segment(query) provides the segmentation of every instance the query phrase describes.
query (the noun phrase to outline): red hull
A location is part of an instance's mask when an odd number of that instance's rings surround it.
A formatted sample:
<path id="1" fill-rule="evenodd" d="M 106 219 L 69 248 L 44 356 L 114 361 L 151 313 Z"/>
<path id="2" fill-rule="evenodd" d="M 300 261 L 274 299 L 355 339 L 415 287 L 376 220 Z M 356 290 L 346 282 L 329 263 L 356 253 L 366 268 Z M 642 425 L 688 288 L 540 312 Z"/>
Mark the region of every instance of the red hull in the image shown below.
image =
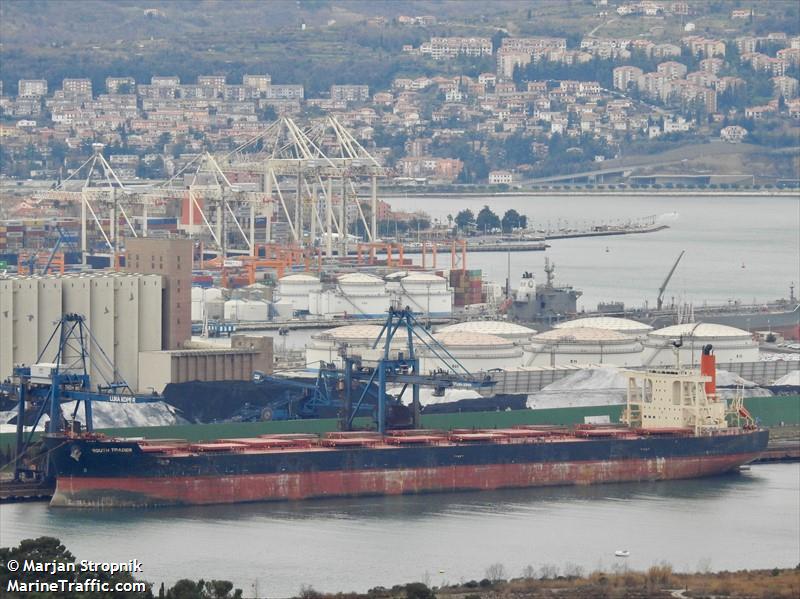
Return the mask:
<path id="1" fill-rule="evenodd" d="M 701 477 L 725 472 L 758 458 L 758 453 L 666 459 L 514 464 L 483 466 L 458 466 L 396 470 L 374 470 L 208 477 L 150 478 L 102 478 L 60 477 L 51 504 L 55 506 L 108 507 L 141 507 L 171 505 L 191 505 L 374 495 L 391 495 L 468 490 L 485 490 L 563 485 L 665 480 Z"/>

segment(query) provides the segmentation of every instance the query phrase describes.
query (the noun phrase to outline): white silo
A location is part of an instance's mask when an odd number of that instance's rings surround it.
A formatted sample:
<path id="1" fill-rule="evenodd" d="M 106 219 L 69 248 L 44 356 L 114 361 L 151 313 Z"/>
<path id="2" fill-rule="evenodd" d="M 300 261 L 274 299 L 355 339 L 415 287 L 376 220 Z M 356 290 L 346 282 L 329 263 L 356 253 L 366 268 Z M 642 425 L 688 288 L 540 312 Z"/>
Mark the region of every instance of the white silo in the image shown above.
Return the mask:
<path id="1" fill-rule="evenodd" d="M 536 335 L 525 349 L 524 366 L 550 366 L 600 364 L 607 364 L 625 367 L 637 367 L 642 365 L 642 344 L 634 337 L 611 330 L 586 327 L 577 327 L 570 329 L 555 329 Z"/>
<path id="2" fill-rule="evenodd" d="M 125 273 L 117 273 L 113 276 L 114 294 L 114 356 L 116 369 L 121 377 L 134 390 L 138 389 L 139 326 L 140 310 L 140 301 L 138 276 Z M 149 314 L 143 316 L 149 319 Z"/>
<path id="3" fill-rule="evenodd" d="M 139 326 L 139 351 L 159 351 L 162 347 L 162 295 L 163 279 L 161 275 L 152 274 L 148 275 L 138 275 L 140 311 Z"/>
<path id="4" fill-rule="evenodd" d="M 676 366 L 674 342 L 680 343 L 679 353 L 681 365 L 687 367 L 695 367 L 699 364 L 703 346 L 712 344 L 718 368 L 725 364 L 748 362 L 757 362 L 759 358 L 758 344 L 749 332 L 731 326 L 709 323 L 684 323 L 652 331 L 644 342 L 644 365 L 649 366 Z"/>
<path id="5" fill-rule="evenodd" d="M 46 345 L 62 316 L 62 277 L 52 276 L 37 278 L 38 286 L 38 350 L 40 353 Z"/>

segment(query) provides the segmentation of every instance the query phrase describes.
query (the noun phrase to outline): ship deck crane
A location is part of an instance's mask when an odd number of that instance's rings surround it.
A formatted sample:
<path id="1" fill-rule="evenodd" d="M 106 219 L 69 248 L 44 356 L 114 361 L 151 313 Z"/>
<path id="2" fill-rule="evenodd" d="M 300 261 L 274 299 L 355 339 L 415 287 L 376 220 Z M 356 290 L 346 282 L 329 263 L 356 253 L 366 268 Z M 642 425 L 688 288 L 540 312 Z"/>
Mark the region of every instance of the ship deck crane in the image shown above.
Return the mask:
<path id="1" fill-rule="evenodd" d="M 47 413 L 49 419 L 47 433 L 63 432 L 67 427 L 76 433 L 79 425 L 75 420 L 80 404 L 84 403 L 84 424 L 87 431 L 93 431 L 92 403 L 100 401 L 121 404 L 136 404 L 162 401 L 162 397 L 156 394 L 142 395 L 133 393 L 127 383 L 118 376 L 86 324 L 83 316 L 78 314 L 63 314 L 44 348 L 33 365 L 14 367 L 12 380 L 0 384 L 0 392 L 17 398 L 15 473 L 14 480 L 19 481 L 26 474 L 42 475 L 41 471 L 23 468 L 22 459 L 33 442 L 37 427 Z M 106 361 L 113 371 L 112 379 L 91 389 L 90 364 L 100 369 L 102 359 Z M 66 401 L 76 401 L 70 424 L 62 415 L 62 404 Z M 26 407 L 34 408 L 34 416 L 29 425 L 30 429 L 25 435 Z M 52 361 L 44 362 L 46 355 L 53 355 Z M 46 353 L 52 345 L 55 349 L 53 354 Z M 47 462 L 43 473 L 47 475 Z M 90 344 L 94 352 L 89 351 Z"/>
<path id="2" fill-rule="evenodd" d="M 663 296 L 667 286 L 673 275 L 680 261 L 685 253 L 685 250 L 682 250 L 673 265 L 659 289 L 657 300 L 657 310 L 661 310 L 663 306 Z"/>

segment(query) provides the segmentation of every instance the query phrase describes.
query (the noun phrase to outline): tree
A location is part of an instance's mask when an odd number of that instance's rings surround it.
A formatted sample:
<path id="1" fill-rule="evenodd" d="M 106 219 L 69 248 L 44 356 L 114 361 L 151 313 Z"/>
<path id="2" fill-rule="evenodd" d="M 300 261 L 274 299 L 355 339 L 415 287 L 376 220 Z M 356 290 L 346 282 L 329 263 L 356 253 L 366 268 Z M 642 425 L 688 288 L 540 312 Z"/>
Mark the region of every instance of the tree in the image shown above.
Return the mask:
<path id="1" fill-rule="evenodd" d="M 477 228 L 481 231 L 488 232 L 501 227 L 501 223 L 500 219 L 487 205 L 482 208 L 478 215 L 476 220 Z"/>
<path id="2" fill-rule="evenodd" d="M 515 229 L 524 228 L 527 223 L 527 219 L 524 215 L 520 215 L 515 209 L 508 209 L 505 213 L 501 221 L 501 227 L 504 233 L 509 233 Z"/>
<path id="3" fill-rule="evenodd" d="M 473 211 L 466 209 L 461 211 L 456 215 L 455 220 L 456 225 L 459 229 L 463 231 L 467 229 L 475 224 L 475 217 Z"/>

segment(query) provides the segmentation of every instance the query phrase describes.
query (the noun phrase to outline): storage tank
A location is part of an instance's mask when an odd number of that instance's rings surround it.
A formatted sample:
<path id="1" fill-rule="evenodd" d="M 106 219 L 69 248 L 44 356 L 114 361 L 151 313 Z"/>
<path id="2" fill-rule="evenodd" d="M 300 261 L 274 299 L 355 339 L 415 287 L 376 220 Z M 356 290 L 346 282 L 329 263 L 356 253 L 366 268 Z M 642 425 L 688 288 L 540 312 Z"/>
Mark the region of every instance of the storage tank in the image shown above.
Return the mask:
<path id="1" fill-rule="evenodd" d="M 653 330 L 652 326 L 631 319 L 602 316 L 598 317 L 587 317 L 561 322 L 553 326 L 557 329 L 591 328 L 614 331 L 641 339 L 643 339 Z"/>
<path id="2" fill-rule="evenodd" d="M 157 351 L 162 349 L 162 292 L 163 280 L 161 275 L 151 274 L 153 275 L 138 275 L 140 312 L 139 325 L 139 351 Z"/>
<path id="3" fill-rule="evenodd" d="M 385 282 L 380 278 L 362 273 L 349 273 L 339 277 L 335 288 L 311 292 L 309 305 L 311 314 L 326 316 L 331 316 L 335 315 L 353 318 L 379 318 L 385 316 L 390 304 L 390 297 L 387 291 Z"/>
<path id="4" fill-rule="evenodd" d="M 114 292 L 114 351 L 116 368 L 122 378 L 134 390 L 138 389 L 139 322 L 140 306 L 138 276 L 119 273 L 113 276 Z M 145 313 L 144 318 L 150 318 Z"/>
<path id="5" fill-rule="evenodd" d="M 521 365 L 523 350 L 512 341 L 495 335 L 484 333 L 463 331 L 434 333 L 434 336 L 438 343 L 469 372 L 485 371 L 498 368 L 503 369 L 515 368 Z M 429 372 L 436 369 L 444 369 L 458 373 L 463 372 L 459 366 L 436 345 L 430 344 L 430 348 L 418 343 L 415 348 L 421 358 L 421 372 Z"/>
<path id="6" fill-rule="evenodd" d="M 469 332 L 494 335 L 521 345 L 529 343 L 538 332 L 534 329 L 508 321 L 486 320 L 478 320 L 474 321 L 467 321 L 444 326 L 437 331 L 440 333 L 463 332 Z"/>
<path id="7" fill-rule="evenodd" d="M 225 319 L 225 306 L 226 300 L 221 297 L 213 300 L 209 300 L 205 305 L 207 320 L 218 320 L 220 321 Z"/>
<path id="8" fill-rule="evenodd" d="M 224 302 L 224 320 L 236 322 L 262 322 L 268 320 L 269 304 L 265 302 L 261 301 L 241 299 L 233 299 Z"/>
<path id="9" fill-rule="evenodd" d="M 370 350 L 375 341 L 381 333 L 383 327 L 379 325 L 345 325 L 312 334 L 310 342 L 306 345 L 306 363 L 311 367 L 318 367 L 321 361 L 341 365 L 342 361 L 339 352 L 343 347 L 355 352 Z M 394 338 L 392 347 L 403 351 L 407 346 L 407 336 L 399 335 Z M 383 347 L 384 337 L 378 347 Z"/>
<path id="10" fill-rule="evenodd" d="M 62 308 L 64 313 L 73 313 L 83 315 L 85 324 L 91 329 L 92 323 L 90 306 L 91 286 L 91 278 L 87 275 L 65 277 L 62 281 Z M 70 345 L 70 347 L 65 348 L 64 363 L 74 363 L 79 357 L 78 350 Z M 52 361 L 55 356 L 51 355 L 52 347 L 44 357 L 48 361 Z"/>
<path id="11" fill-rule="evenodd" d="M 37 351 L 40 352 L 44 349 L 62 316 L 62 278 L 54 276 L 45 276 L 37 279 L 38 287 L 38 336 Z"/>
<path id="12" fill-rule="evenodd" d="M 321 290 L 321 283 L 318 277 L 301 273 L 287 275 L 279 279 L 276 292 L 277 298 L 276 305 L 288 305 L 292 311 L 309 311 L 309 293 Z"/>
<path id="13" fill-rule="evenodd" d="M 15 343 L 13 331 L 14 319 L 13 294 L 13 282 L 10 278 L 5 280 L 0 280 L 0 380 L 4 380 L 12 375 L 13 370 L 14 360 L 13 356 Z"/>
<path id="14" fill-rule="evenodd" d="M 525 349 L 524 366 L 540 366 L 549 367 L 568 365 L 607 364 L 625 367 L 638 367 L 642 365 L 642 343 L 634 337 L 611 330 L 586 327 L 577 327 L 570 329 L 555 329 L 536 335 Z"/>
<path id="15" fill-rule="evenodd" d="M 203 320 L 203 288 L 198 286 L 192 286 L 191 291 L 191 320 L 195 322 Z"/>
<path id="16" fill-rule="evenodd" d="M 402 306 L 407 306 L 414 312 L 429 316 L 448 316 L 452 315 L 453 299 L 453 291 L 449 286 L 446 279 L 435 274 L 420 272 L 414 272 L 387 283 L 387 289 Z"/>
<path id="17" fill-rule="evenodd" d="M 31 364 L 37 361 L 38 353 L 38 330 L 39 326 L 38 319 L 38 284 L 36 278 L 16 278 L 13 283 L 14 307 L 14 333 L 13 338 L 17 346 L 13 357 L 17 363 Z"/>
<path id="18" fill-rule="evenodd" d="M 115 350 L 114 336 L 115 326 L 114 280 L 113 276 L 91 276 L 90 281 L 90 303 L 91 323 L 89 327 L 92 333 L 92 338 L 89 345 L 90 361 L 90 372 L 93 385 L 101 384 L 114 381 L 116 377 L 114 372 Z"/>
<path id="19" fill-rule="evenodd" d="M 748 331 L 725 325 L 709 323 L 684 323 L 652 331 L 644 342 L 644 365 L 649 366 L 676 366 L 676 360 L 673 343 L 677 341 L 682 344 L 679 351 L 681 365 L 685 367 L 695 367 L 699 365 L 703 347 L 708 344 L 713 345 L 717 366 L 743 362 L 757 362 L 759 358 L 758 344 Z"/>

